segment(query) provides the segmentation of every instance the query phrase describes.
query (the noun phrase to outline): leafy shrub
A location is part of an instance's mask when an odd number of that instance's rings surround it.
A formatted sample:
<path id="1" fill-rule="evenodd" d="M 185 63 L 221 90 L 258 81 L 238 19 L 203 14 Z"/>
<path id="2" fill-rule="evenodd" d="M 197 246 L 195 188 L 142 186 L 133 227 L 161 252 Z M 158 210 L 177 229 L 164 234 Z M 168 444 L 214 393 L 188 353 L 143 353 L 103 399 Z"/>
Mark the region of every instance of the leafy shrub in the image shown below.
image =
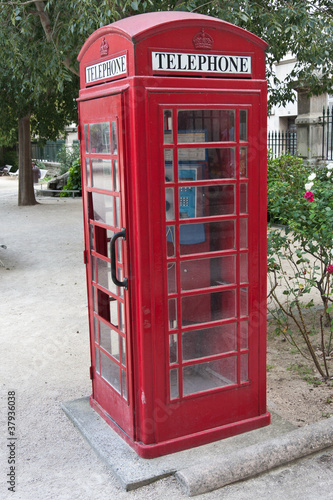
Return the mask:
<path id="1" fill-rule="evenodd" d="M 79 160 L 80 158 L 80 149 L 79 144 L 73 144 L 73 146 L 72 147 L 62 146 L 59 150 L 57 154 L 57 160 L 61 165 L 59 174 L 61 175 L 67 172 L 71 167 L 74 161 Z"/>
<path id="2" fill-rule="evenodd" d="M 63 188 L 63 190 L 79 190 L 81 195 L 82 191 L 81 178 L 81 165 L 80 160 L 75 160 L 69 170 L 69 176 L 66 184 Z M 62 192 L 59 196 L 71 196 L 71 193 Z"/>
<path id="3" fill-rule="evenodd" d="M 304 193 L 304 185 L 310 172 L 308 166 L 306 166 L 301 158 L 291 155 L 282 155 L 275 159 L 269 156 L 267 166 L 267 205 L 269 221 L 282 224 L 288 224 L 291 216 L 294 212 L 294 201 L 299 199 Z"/>
<path id="4" fill-rule="evenodd" d="M 333 164 L 317 168 L 305 166 L 302 159 L 284 156 L 276 160 L 269 160 L 268 185 L 268 208 L 271 221 L 286 225 L 285 230 L 271 228 L 268 235 L 268 270 L 271 287 L 269 297 L 270 301 L 269 306 L 277 325 L 276 332 L 281 334 L 307 358 L 309 354 L 321 376 L 326 379 L 330 376 L 330 359 L 333 353 L 333 323 L 332 319 L 333 305 L 333 285 L 333 186 L 332 180 Z M 318 299 L 316 304 L 308 294 L 316 292 Z M 290 324 L 297 330 L 299 334 L 295 334 Z M 310 320 L 309 311 L 314 312 Z"/>

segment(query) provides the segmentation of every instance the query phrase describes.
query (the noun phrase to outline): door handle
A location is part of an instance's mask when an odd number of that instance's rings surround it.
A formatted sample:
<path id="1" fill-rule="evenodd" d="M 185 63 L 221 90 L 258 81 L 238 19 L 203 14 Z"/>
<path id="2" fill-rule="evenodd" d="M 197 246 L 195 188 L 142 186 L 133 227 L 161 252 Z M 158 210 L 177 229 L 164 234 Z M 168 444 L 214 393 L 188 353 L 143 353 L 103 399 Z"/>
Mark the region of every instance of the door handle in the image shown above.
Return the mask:
<path id="1" fill-rule="evenodd" d="M 128 286 L 128 281 L 125 277 L 123 281 L 119 281 L 117 277 L 116 266 L 116 250 L 115 252 L 116 241 L 120 238 L 124 238 L 122 239 L 126 240 L 126 234 L 125 229 L 122 229 L 122 231 L 115 233 L 111 239 L 110 243 L 111 265 L 111 277 L 113 282 L 116 286 L 123 287 L 127 290 Z"/>

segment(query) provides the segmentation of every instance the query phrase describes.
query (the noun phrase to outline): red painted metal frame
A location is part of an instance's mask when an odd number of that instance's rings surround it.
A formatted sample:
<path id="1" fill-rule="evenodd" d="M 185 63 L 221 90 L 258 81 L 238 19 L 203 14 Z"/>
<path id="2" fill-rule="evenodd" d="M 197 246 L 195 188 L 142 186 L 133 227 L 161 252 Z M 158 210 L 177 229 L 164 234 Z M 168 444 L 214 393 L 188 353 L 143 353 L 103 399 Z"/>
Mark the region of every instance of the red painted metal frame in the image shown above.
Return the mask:
<path id="1" fill-rule="evenodd" d="M 127 401 L 111 387 L 96 370 L 95 347 L 94 314 L 93 307 L 91 265 L 90 255 L 101 259 L 108 263 L 110 259 L 99 254 L 95 249 L 90 251 L 89 230 L 89 224 L 102 228 L 108 228 L 108 224 L 93 221 L 93 216 L 89 212 L 89 204 L 88 197 L 91 192 L 108 194 L 104 189 L 87 187 L 86 170 L 82 167 L 84 220 L 85 236 L 85 244 L 87 260 L 86 264 L 87 278 L 87 288 L 90 330 L 91 359 L 93 370 L 93 393 L 92 397 L 109 410 L 112 408 L 113 418 L 121 422 L 128 435 L 134 436 L 132 388 L 132 381 L 131 370 L 127 368 L 128 380 Z M 123 94 L 117 92 L 105 98 L 99 98 L 95 100 L 79 101 L 81 121 L 81 133 L 84 133 L 84 125 L 100 121 L 109 122 L 119 117 L 120 130 L 123 130 L 122 104 Z M 124 201 L 126 190 L 123 170 L 124 160 L 123 153 L 124 149 L 122 131 L 118 135 L 120 186 L 120 192 L 112 195 L 119 197 L 122 192 L 121 221 L 119 229 L 126 226 L 127 216 Z M 130 308 L 127 302 L 128 291 L 124 291 L 124 299 L 117 299 L 124 305 L 126 321 L 126 367 L 130 367 L 132 363 L 131 359 L 130 340 L 131 335 L 130 326 Z M 111 154 L 87 154 L 84 150 L 84 139 L 81 143 L 81 157 L 91 159 L 95 157 L 102 158 L 111 158 Z M 124 262 L 117 267 L 123 270 L 124 275 L 128 273 L 129 263 L 125 257 L 128 253 L 126 242 L 123 242 L 124 254 Z M 94 289 L 104 291 L 101 285 L 96 284 Z M 113 328 L 119 335 L 123 336 L 118 328 Z M 103 321 L 103 317 L 95 316 Z"/>
<path id="2" fill-rule="evenodd" d="M 93 393 L 90 405 L 143 457 L 150 458 L 227 437 L 269 424 L 270 417 L 266 410 L 266 152 L 267 91 L 264 76 L 264 42 L 243 30 L 205 16 L 194 16 L 172 13 L 163 21 L 164 12 L 148 17 L 139 16 L 102 28 L 93 34 L 83 47 L 79 57 L 81 64 L 81 88 L 79 102 L 81 134 L 88 115 L 94 120 L 94 105 L 98 116 L 102 116 L 101 110 L 116 94 L 122 98 L 118 108 L 122 123 L 120 142 L 122 151 L 122 187 L 124 191 L 123 218 L 126 222 L 126 241 L 128 282 L 126 319 L 128 336 L 127 350 L 128 390 L 128 413 L 125 419 L 104 399 Z M 249 136 L 248 144 L 252 154 L 249 203 L 251 224 L 259 232 L 250 234 L 252 262 L 258 269 L 252 269 L 250 320 L 254 337 L 250 338 L 249 352 L 254 351 L 250 366 L 250 383 L 241 387 L 231 386 L 189 396 L 170 402 L 168 385 L 169 377 L 167 297 L 165 235 L 164 172 L 162 135 L 162 108 L 191 108 L 246 109 L 250 110 L 252 128 L 257 132 Z M 177 48 L 182 37 L 192 38 L 203 24 L 226 40 L 226 50 L 251 54 L 253 61 L 252 78 L 205 78 L 177 76 L 143 76 L 149 73 L 149 49 L 158 47 Z M 128 77 L 85 88 L 84 79 L 85 67 L 99 60 L 99 46 L 104 36 L 115 53 L 128 52 Z M 105 387 L 105 398 L 113 401 L 112 387 Z M 90 275 L 87 271 L 89 309 L 91 316 Z M 86 248 L 90 247 L 86 214 L 85 233 Z M 84 213 L 87 214 L 87 199 L 84 195 Z M 83 110 L 92 103 L 89 115 Z M 93 320 L 90 324 L 93 345 Z M 91 363 L 95 366 L 94 353 Z"/>

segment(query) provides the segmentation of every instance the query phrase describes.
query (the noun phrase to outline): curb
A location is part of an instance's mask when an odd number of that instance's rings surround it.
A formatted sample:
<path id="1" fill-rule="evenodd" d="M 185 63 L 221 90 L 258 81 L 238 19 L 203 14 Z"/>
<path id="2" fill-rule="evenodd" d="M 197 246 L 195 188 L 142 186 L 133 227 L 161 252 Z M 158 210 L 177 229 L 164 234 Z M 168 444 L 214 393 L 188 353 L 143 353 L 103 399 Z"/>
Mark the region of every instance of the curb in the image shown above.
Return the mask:
<path id="1" fill-rule="evenodd" d="M 218 489 L 235 482 L 249 478 L 274 468 L 314 453 L 333 445 L 333 417 L 323 421 L 291 431 L 281 436 L 247 447 L 216 460 L 214 464 L 207 466 L 202 465 L 201 470 L 194 466 L 178 471 L 175 475 L 187 496 L 194 496 Z"/>

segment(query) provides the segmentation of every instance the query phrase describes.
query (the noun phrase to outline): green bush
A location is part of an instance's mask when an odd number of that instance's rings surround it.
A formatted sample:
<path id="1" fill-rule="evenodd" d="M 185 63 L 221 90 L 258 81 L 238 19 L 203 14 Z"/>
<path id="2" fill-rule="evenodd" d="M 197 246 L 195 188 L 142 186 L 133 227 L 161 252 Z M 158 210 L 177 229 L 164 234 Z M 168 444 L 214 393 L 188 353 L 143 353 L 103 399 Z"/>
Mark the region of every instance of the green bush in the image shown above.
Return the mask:
<path id="1" fill-rule="evenodd" d="M 304 193 L 304 186 L 310 172 L 309 167 L 305 165 L 303 160 L 298 157 L 290 155 L 282 155 L 275 159 L 269 156 L 267 164 L 267 203 L 268 217 L 271 222 L 283 224 L 288 224 L 294 212 L 294 202 L 302 197 Z"/>
<path id="2" fill-rule="evenodd" d="M 333 303 L 333 186 L 332 178 L 333 164 L 319 167 L 309 167 L 299 158 L 284 156 L 274 160 L 270 159 L 268 169 L 268 212 L 271 222 L 285 225 L 285 230 L 270 228 L 268 235 L 268 270 L 270 282 L 269 306 L 277 325 L 277 332 L 282 333 L 291 344 L 299 350 L 306 358 L 309 354 L 321 376 L 326 379 L 330 377 L 329 361 L 333 353 L 333 323 L 332 319 Z M 312 297 L 315 291 L 318 298 L 319 310 Z M 294 334 L 290 324 L 298 331 L 298 335 Z M 309 311 L 313 312 L 310 321 Z"/>
<path id="3" fill-rule="evenodd" d="M 81 164 L 80 160 L 75 160 L 69 170 L 69 176 L 66 184 L 63 188 L 63 190 L 79 190 L 81 195 L 82 191 L 81 178 Z M 71 193 L 62 192 L 59 196 L 71 196 Z"/>
<path id="4" fill-rule="evenodd" d="M 80 159 L 80 149 L 79 144 L 73 144 L 73 146 L 71 147 L 62 146 L 59 150 L 57 154 L 57 160 L 61 165 L 59 174 L 61 175 L 65 173 L 70 169 L 73 164 L 73 162 Z"/>

